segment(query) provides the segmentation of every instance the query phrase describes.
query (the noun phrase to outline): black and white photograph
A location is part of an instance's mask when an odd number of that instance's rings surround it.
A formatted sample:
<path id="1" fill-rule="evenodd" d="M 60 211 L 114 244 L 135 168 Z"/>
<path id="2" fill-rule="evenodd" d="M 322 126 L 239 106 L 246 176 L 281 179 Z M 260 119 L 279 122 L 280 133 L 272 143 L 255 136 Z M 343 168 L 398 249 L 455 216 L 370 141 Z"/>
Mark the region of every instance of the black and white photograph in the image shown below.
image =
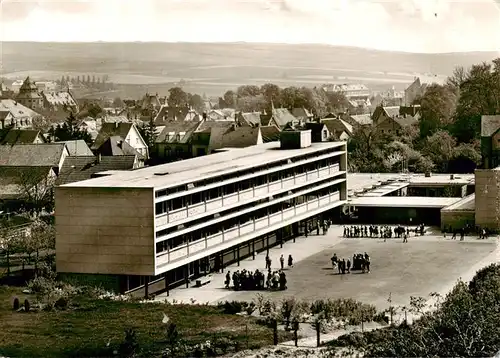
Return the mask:
<path id="1" fill-rule="evenodd" d="M 500 357 L 500 31 L 500 0 L 0 0 L 0 358 L 149 358 L 208 357 L 242 358 L 439 357 Z"/>

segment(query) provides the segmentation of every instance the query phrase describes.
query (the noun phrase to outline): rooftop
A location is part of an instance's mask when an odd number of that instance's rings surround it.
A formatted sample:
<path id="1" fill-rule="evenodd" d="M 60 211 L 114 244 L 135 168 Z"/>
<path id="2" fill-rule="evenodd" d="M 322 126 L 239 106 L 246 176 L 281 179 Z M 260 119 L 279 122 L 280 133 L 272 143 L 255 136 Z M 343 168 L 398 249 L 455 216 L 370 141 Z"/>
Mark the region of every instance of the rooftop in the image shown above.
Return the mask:
<path id="1" fill-rule="evenodd" d="M 353 206 L 364 207 L 373 207 L 412 208 L 442 208 L 447 207 L 461 200 L 461 198 L 437 197 L 428 197 L 406 196 L 391 196 L 377 197 L 363 196 L 361 197 L 356 197 L 349 201 L 349 204 Z"/>
<path id="2" fill-rule="evenodd" d="M 471 194 L 471 195 L 465 197 L 459 201 L 443 209 L 445 211 L 475 211 L 475 194 Z"/>
<path id="3" fill-rule="evenodd" d="M 64 187 L 96 187 L 151 188 L 168 187 L 205 179 L 211 176 L 220 175 L 269 163 L 279 161 L 328 149 L 340 148 L 346 143 L 342 142 L 333 142 L 313 143 L 309 148 L 281 150 L 279 142 L 271 142 L 260 145 L 226 151 L 219 153 L 161 165 L 131 171 L 105 177 L 97 178 L 67 185 Z"/>

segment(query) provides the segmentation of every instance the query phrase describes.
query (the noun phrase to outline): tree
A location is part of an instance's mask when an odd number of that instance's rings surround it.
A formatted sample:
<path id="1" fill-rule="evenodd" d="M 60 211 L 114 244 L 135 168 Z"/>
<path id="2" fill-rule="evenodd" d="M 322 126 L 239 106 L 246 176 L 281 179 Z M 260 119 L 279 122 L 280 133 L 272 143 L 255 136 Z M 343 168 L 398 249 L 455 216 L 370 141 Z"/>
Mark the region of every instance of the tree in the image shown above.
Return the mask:
<path id="1" fill-rule="evenodd" d="M 34 258 L 35 271 L 37 270 L 40 259 L 40 253 L 45 250 L 46 252 L 55 250 L 55 228 L 44 221 L 38 218 L 31 223 L 29 230 L 25 236 L 20 241 L 20 251 L 28 256 L 28 262 L 31 262 Z M 33 259 L 32 255 L 36 255 Z"/>
<path id="2" fill-rule="evenodd" d="M 113 107 L 116 108 L 120 108 L 124 107 L 124 102 L 122 101 L 120 97 L 116 97 L 113 101 Z"/>
<path id="3" fill-rule="evenodd" d="M 336 91 L 329 91 L 331 92 L 326 92 L 327 104 L 327 111 L 330 112 L 344 112 L 348 107 L 349 109 L 349 103 L 344 93 Z"/>
<path id="4" fill-rule="evenodd" d="M 476 138 L 480 138 L 480 124 L 482 115 L 495 115 L 500 113 L 500 58 L 493 61 L 493 64 L 484 63 L 477 65 L 471 67 L 460 87 L 460 94 L 457 107 L 455 122 L 453 128 L 453 133 L 457 138 L 459 142 L 469 142 Z"/>
<path id="5" fill-rule="evenodd" d="M 224 93 L 223 98 L 224 101 L 228 108 L 236 108 L 236 98 L 237 96 L 235 92 L 231 90 L 229 90 Z"/>
<path id="6" fill-rule="evenodd" d="M 25 204 L 28 211 L 33 214 L 38 215 L 44 210 L 51 212 L 54 206 L 53 190 L 56 177 L 52 170 L 44 167 L 26 167 L 22 169 L 19 169 L 16 183 L 19 189 L 19 194 L 20 198 Z"/>
<path id="7" fill-rule="evenodd" d="M 238 98 L 249 97 L 255 97 L 261 94 L 261 91 L 259 87 L 254 85 L 245 85 L 238 87 L 236 93 Z"/>
<path id="8" fill-rule="evenodd" d="M 448 172 L 449 168 L 449 162 L 453 159 L 455 152 L 456 143 L 456 139 L 448 132 L 443 130 L 439 130 L 425 140 L 423 144 L 422 153 L 435 163 L 437 171 L 442 172 Z"/>
<path id="9" fill-rule="evenodd" d="M 20 249 L 19 238 L 16 234 L 15 229 L 12 225 L 11 221 L 4 217 L 0 220 L 0 250 L 5 258 L 5 262 L 7 271 L 7 276 L 10 276 L 11 263 L 10 260 L 11 256 L 19 252 Z"/>
<path id="10" fill-rule="evenodd" d="M 147 144 L 149 153 L 152 153 L 154 150 L 155 143 L 157 136 L 157 132 L 156 125 L 155 125 L 153 117 L 152 116 L 148 122 L 149 123 L 144 123 L 142 126 L 138 126 L 138 128 L 139 132 L 146 143 Z"/>
<path id="11" fill-rule="evenodd" d="M 92 142 L 92 138 L 86 129 L 81 129 L 73 113 L 71 112 L 64 123 L 55 127 L 56 128 L 52 127 L 49 131 L 50 136 L 56 141 L 82 140 L 89 144 L 93 143 Z"/>
<path id="12" fill-rule="evenodd" d="M 199 113 L 201 113 L 205 111 L 205 103 L 203 99 L 200 95 L 196 94 L 188 94 L 188 102 L 190 107 L 191 107 Z"/>
<path id="13" fill-rule="evenodd" d="M 432 134 L 438 130 L 446 127 L 450 125 L 456 109 L 456 103 L 457 99 L 454 91 L 450 87 L 433 84 L 429 86 L 420 100 L 421 109 L 420 132 L 422 139 Z"/>
<path id="14" fill-rule="evenodd" d="M 167 102 L 170 107 L 187 107 L 188 105 L 188 94 L 180 87 L 174 87 L 169 89 L 169 95 L 167 99 Z"/>
<path id="15" fill-rule="evenodd" d="M 259 96 L 248 96 L 242 97 L 237 99 L 237 108 L 242 111 L 245 112 L 251 112 L 258 111 L 262 112 L 266 110 L 266 103 L 262 95 L 257 95 Z"/>
<path id="16" fill-rule="evenodd" d="M 281 105 L 281 88 L 277 85 L 270 83 L 269 83 L 262 85 L 260 91 L 262 94 L 267 107 L 271 109 L 271 104 L 273 104 L 278 107 L 282 106 Z"/>

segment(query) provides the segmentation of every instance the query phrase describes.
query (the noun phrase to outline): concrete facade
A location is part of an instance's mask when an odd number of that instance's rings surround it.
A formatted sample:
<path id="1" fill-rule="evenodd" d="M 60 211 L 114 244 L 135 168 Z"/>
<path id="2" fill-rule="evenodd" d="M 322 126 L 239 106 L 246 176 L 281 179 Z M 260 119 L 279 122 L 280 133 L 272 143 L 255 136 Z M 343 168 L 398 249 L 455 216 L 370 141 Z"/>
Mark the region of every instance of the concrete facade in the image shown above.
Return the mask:
<path id="1" fill-rule="evenodd" d="M 476 225 L 482 227 L 496 230 L 500 228 L 500 200 L 499 196 L 500 184 L 500 170 L 494 169 L 479 169 L 475 171 L 475 217 Z"/>
<path id="2" fill-rule="evenodd" d="M 56 188 L 55 194 L 56 212 L 56 264 L 58 273 L 114 274 L 119 275 L 150 275 L 154 273 L 155 262 L 154 249 L 154 195 L 152 189 L 142 188 L 129 189 L 125 188 L 116 189 L 110 188 L 74 188 L 61 186 Z"/>

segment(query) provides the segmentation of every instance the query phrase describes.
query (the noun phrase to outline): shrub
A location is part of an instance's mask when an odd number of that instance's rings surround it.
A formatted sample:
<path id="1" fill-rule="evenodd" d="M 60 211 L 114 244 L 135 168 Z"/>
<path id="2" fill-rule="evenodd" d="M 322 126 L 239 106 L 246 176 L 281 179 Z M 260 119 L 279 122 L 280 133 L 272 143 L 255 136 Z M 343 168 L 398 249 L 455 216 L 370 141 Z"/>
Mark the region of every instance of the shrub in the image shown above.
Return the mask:
<path id="1" fill-rule="evenodd" d="M 217 307 L 222 308 L 224 314 L 236 314 L 242 312 L 247 305 L 248 305 L 246 302 L 242 301 L 226 301 L 223 303 L 219 303 Z"/>
<path id="2" fill-rule="evenodd" d="M 121 357 L 130 357 L 134 355 L 137 350 L 139 346 L 137 338 L 136 331 L 130 328 L 125 330 L 125 337 L 123 343 L 120 344 L 119 352 Z"/>
<path id="3" fill-rule="evenodd" d="M 18 309 L 19 311 L 20 306 L 20 302 L 18 298 L 16 296 L 13 301 L 13 309 L 17 311 Z"/>
<path id="4" fill-rule="evenodd" d="M 25 312 L 29 312 L 30 310 L 30 303 L 28 299 L 25 299 L 24 302 L 24 308 Z"/>

